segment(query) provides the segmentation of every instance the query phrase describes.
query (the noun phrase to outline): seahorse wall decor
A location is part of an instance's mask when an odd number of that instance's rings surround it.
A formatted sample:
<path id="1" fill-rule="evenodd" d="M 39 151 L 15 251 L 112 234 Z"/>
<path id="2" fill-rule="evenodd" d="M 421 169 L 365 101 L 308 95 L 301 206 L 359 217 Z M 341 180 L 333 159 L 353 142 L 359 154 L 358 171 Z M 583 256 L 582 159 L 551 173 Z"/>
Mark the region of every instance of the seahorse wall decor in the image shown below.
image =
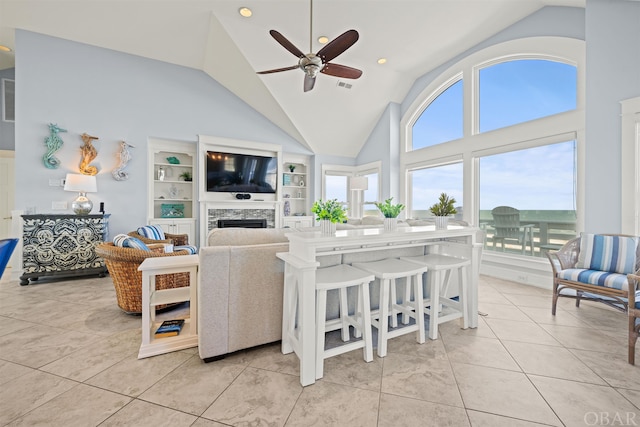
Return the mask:
<path id="1" fill-rule="evenodd" d="M 127 180 L 129 176 L 124 170 L 131 159 L 131 155 L 128 148 L 135 148 L 134 146 L 124 141 L 120 141 L 120 150 L 118 154 L 119 158 L 119 163 L 117 167 L 111 172 L 115 180 L 122 181 Z"/>
<path id="2" fill-rule="evenodd" d="M 96 175 L 98 171 L 97 167 L 88 165 L 93 161 L 97 155 L 97 150 L 93 147 L 92 142 L 93 140 L 97 140 L 100 138 L 93 136 L 86 134 L 88 133 L 83 133 L 81 137 L 84 143 L 81 147 L 82 157 L 79 169 L 81 174 L 88 175 Z"/>
<path id="3" fill-rule="evenodd" d="M 57 169 L 60 164 L 60 160 L 56 157 L 54 155 L 62 146 L 64 142 L 63 141 L 58 134 L 60 132 L 66 132 L 68 131 L 57 126 L 57 124 L 50 123 L 48 124 L 49 130 L 49 136 L 45 138 L 45 143 L 47 147 L 47 150 L 43 157 L 43 162 L 45 167 L 49 169 Z"/>

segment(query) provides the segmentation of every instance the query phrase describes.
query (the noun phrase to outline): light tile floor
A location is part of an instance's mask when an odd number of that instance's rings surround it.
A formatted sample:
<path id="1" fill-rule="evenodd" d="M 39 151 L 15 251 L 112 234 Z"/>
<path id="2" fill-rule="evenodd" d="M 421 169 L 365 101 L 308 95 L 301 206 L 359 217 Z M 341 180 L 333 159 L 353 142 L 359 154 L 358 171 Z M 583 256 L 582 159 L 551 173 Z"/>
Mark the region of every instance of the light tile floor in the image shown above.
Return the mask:
<path id="1" fill-rule="evenodd" d="M 640 367 L 626 364 L 626 316 L 602 306 L 586 302 L 578 309 L 571 300 L 561 300 L 556 318 L 550 314 L 550 291 L 487 277 L 480 278 L 480 310 L 486 313 L 477 329 L 461 330 L 457 321 L 440 326 L 440 338 L 418 346 L 412 333 L 389 341 L 388 357 L 365 364 L 360 349 L 325 361 L 325 377 L 312 386 L 301 388 L 297 377 L 298 363 L 294 355 L 281 355 L 278 343 L 234 354 L 221 361 L 205 364 L 199 359 L 196 348 L 138 360 L 141 318 L 125 314 L 116 307 L 113 287 L 109 277 L 47 282 L 43 280 L 22 288 L 17 281 L 0 281 L 0 419 L 0 426 L 216 426 L 231 425 L 254 426 L 529 426 L 640 425 Z"/>

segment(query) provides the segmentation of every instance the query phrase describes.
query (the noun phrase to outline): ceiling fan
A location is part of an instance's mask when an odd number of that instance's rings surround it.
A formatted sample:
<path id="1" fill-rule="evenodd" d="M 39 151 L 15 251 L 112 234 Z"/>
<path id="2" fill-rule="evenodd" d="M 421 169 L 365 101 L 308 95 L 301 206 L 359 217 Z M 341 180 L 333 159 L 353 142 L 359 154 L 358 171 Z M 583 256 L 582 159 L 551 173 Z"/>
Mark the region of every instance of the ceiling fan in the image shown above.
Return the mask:
<path id="1" fill-rule="evenodd" d="M 297 65 L 281 68 L 257 72 L 257 74 L 267 74 L 291 70 L 298 68 L 302 70 L 305 74 L 304 83 L 304 93 L 313 89 L 317 74 L 321 73 L 338 77 L 352 79 L 357 79 L 362 75 L 362 71 L 348 66 L 333 63 L 329 62 L 343 53 L 358 40 L 359 35 L 356 30 L 352 29 L 345 32 L 327 44 L 315 54 L 311 53 L 305 54 L 289 41 L 282 34 L 275 30 L 270 30 L 271 36 L 281 45 L 295 56 L 299 58 Z M 312 31 L 313 17 L 313 0 L 310 0 L 310 52 L 312 48 L 313 33 Z"/>

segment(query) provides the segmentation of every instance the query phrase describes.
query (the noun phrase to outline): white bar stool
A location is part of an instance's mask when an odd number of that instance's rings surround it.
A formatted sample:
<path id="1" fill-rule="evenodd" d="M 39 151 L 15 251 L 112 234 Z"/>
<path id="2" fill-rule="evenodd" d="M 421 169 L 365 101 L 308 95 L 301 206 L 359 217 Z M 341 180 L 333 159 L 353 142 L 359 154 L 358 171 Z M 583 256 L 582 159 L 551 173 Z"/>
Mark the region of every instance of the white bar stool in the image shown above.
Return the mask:
<path id="1" fill-rule="evenodd" d="M 471 263 L 470 259 L 438 254 L 428 254 L 423 256 L 407 257 L 400 258 L 424 266 L 428 269 L 428 282 L 430 297 L 424 300 L 424 306 L 430 317 L 429 326 L 429 338 L 435 340 L 438 335 L 438 325 L 451 320 L 463 318 L 463 329 L 468 328 L 469 321 L 468 317 L 467 280 L 467 268 Z M 452 270 L 458 270 L 458 301 L 445 296 L 448 292 Z M 440 314 L 441 307 L 448 307 L 454 309 L 450 313 Z M 444 270 L 445 278 L 441 282 L 440 277 Z"/>
<path id="2" fill-rule="evenodd" d="M 316 379 L 323 378 L 323 371 L 324 359 L 363 347 L 363 354 L 365 362 L 371 362 L 373 358 L 373 343 L 371 325 L 369 283 L 375 279 L 374 275 L 345 264 L 341 264 L 333 267 L 319 268 L 316 273 Z M 349 341 L 349 324 L 355 328 L 357 337 L 361 335 L 363 339 L 325 350 L 325 332 L 342 328 L 342 341 Z M 327 291 L 333 289 L 338 289 L 340 293 L 340 315 L 337 328 L 333 326 L 336 322 L 326 321 Z M 358 287 L 358 301 L 357 308 L 353 316 L 349 316 L 346 290 L 350 287 Z"/>
<path id="3" fill-rule="evenodd" d="M 423 301 L 422 274 L 427 271 L 427 267 L 399 259 L 390 258 L 378 261 L 352 264 L 353 266 L 374 274 L 380 281 L 380 300 L 378 313 L 372 316 L 372 325 L 378 329 L 378 344 L 377 353 L 379 357 L 385 357 L 387 352 L 387 340 L 417 330 L 416 339 L 418 343 L 425 343 L 424 308 L 423 304 L 416 303 L 416 301 Z M 412 280 L 415 298 L 414 303 L 404 297 L 402 304 L 398 304 L 395 295 L 396 279 L 406 277 L 408 287 Z M 403 323 L 408 323 L 408 317 L 415 318 L 415 324 L 388 331 L 390 315 L 392 327 L 397 327 L 397 316 L 399 312 L 403 313 L 403 320 L 407 316 Z"/>

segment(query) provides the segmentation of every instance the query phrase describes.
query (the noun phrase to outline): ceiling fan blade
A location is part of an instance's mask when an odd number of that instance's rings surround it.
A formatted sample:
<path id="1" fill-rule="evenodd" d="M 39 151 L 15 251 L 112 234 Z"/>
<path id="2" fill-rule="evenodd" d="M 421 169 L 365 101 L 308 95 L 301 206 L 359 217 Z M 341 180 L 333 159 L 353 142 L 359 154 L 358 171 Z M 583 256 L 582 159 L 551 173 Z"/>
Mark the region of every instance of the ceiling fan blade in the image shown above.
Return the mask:
<path id="1" fill-rule="evenodd" d="M 255 73 L 260 74 L 267 74 L 274 73 L 291 70 L 299 68 L 298 64 L 293 66 L 275 69 L 268 70 L 257 72 Z"/>
<path id="2" fill-rule="evenodd" d="M 359 35 L 357 31 L 352 29 L 347 31 L 334 39 L 317 52 L 317 56 L 321 58 L 323 63 L 327 63 L 341 54 L 354 44 L 359 39 Z"/>
<path id="3" fill-rule="evenodd" d="M 298 48 L 285 38 L 282 34 L 275 30 L 271 30 L 269 32 L 274 39 L 286 49 L 290 52 L 296 57 L 300 58 L 305 56 Z"/>
<path id="4" fill-rule="evenodd" d="M 320 72 L 329 75 L 337 77 L 352 79 L 358 79 L 362 74 L 361 70 L 346 66 L 338 64 L 331 63 L 327 63 Z"/>
<path id="5" fill-rule="evenodd" d="M 311 77 L 305 74 L 304 85 L 304 92 L 307 92 L 313 89 L 315 82 L 315 77 Z"/>

